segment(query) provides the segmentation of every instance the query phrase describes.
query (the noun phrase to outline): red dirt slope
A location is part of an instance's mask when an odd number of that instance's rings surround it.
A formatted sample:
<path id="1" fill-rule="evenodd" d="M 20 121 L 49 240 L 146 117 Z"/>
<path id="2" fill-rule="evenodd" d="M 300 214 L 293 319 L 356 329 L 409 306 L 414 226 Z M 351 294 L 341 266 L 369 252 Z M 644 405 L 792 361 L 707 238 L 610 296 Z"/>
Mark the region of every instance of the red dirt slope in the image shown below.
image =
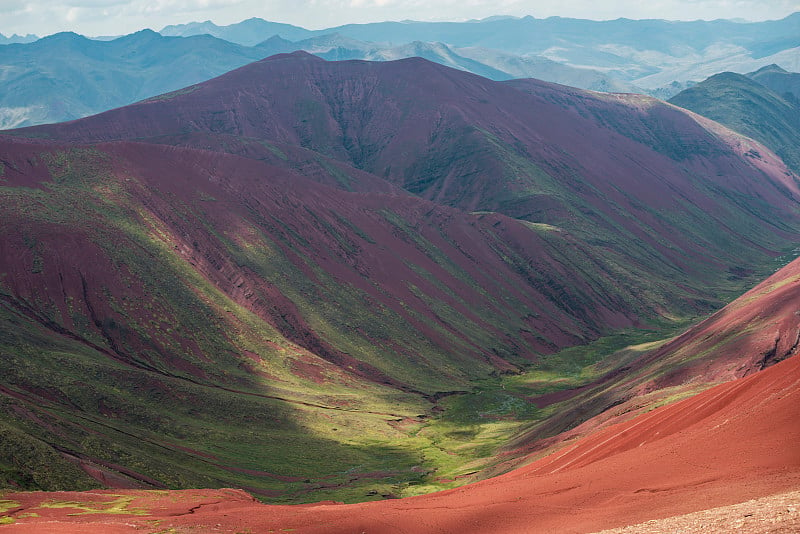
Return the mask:
<path id="1" fill-rule="evenodd" d="M 227 491 L 149 492 L 103 492 L 88 494 L 12 494 L 5 497 L 6 516 L 17 520 L 3 530 L 10 532 L 89 532 L 88 523 L 99 532 L 133 532 L 159 519 L 158 528 L 198 531 L 278 531 L 289 529 L 302 533 L 544 532 L 587 532 L 731 504 L 800 487 L 800 358 L 791 358 L 754 375 L 715 387 L 687 400 L 652 411 L 625 423 L 610 427 L 552 455 L 506 475 L 450 491 L 408 499 L 348 505 L 267 506 L 253 502 L 244 494 Z M 126 510 L 137 510 L 144 515 L 105 515 L 67 508 L 40 508 L 42 502 L 55 500 L 106 501 L 120 502 L 121 496 L 133 497 Z"/>

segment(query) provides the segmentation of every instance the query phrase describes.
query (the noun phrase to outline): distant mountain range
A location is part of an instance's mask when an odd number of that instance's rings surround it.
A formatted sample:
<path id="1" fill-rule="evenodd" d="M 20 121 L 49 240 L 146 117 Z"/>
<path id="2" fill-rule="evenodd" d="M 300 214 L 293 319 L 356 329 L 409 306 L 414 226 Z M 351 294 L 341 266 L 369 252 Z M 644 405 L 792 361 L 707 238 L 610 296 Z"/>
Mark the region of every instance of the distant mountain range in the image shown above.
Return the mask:
<path id="1" fill-rule="evenodd" d="M 275 36 L 253 47 L 239 45 L 207 35 L 183 37 L 165 37 L 147 29 L 134 34 L 107 41 L 89 39 L 73 33 L 63 33 L 44 38 L 30 44 L 0 47 L 0 129 L 76 119 L 207 80 L 253 61 L 278 53 L 305 50 L 327 59 L 352 59 L 389 60 L 415 56 L 498 80 L 522 77 L 534 77 L 568 85 L 596 90 L 615 91 L 635 91 L 635 87 L 615 80 L 597 71 L 570 67 L 544 58 L 523 58 L 500 52 L 474 48 L 455 51 L 440 43 L 411 43 L 407 45 L 385 47 L 335 35 L 323 35 L 295 43 Z"/>
<path id="2" fill-rule="evenodd" d="M 800 97 L 800 74 L 787 72 L 776 65 L 770 65 L 747 75 L 726 72 L 715 75 L 671 98 L 669 102 L 700 114 L 727 126 L 733 130 L 759 141 L 779 155 L 796 173 L 800 174 Z"/>
<path id="3" fill-rule="evenodd" d="M 519 78 L 532 78 L 590 90 L 622 92 L 641 92 L 634 85 L 616 80 L 594 69 L 573 67 L 539 56 L 520 56 L 500 51 L 477 47 L 452 48 L 440 42 L 430 42 L 416 41 L 400 45 L 382 45 L 353 39 L 337 34 L 328 34 L 293 42 L 276 36 L 256 46 L 270 55 L 302 50 L 329 60 L 342 60 L 357 59 L 373 61 L 388 61 L 412 57 L 420 57 L 436 63 L 472 73 L 497 81 Z"/>
<path id="4" fill-rule="evenodd" d="M 73 33 L 56 34 L 29 44 L 17 44 L 0 47 L 0 126 L 5 128 L 24 125 L 72 120 L 206 80 L 227 71 L 263 57 L 259 51 L 207 36 L 183 38 L 169 38 L 148 30 L 143 31 L 110 41 L 92 40 Z"/>
<path id="5" fill-rule="evenodd" d="M 412 22 L 351 25 L 315 31 L 255 18 L 225 27 L 208 22 L 164 27 L 161 41 L 154 32 L 146 30 L 125 37 L 88 39 L 74 34 L 57 34 L 23 46 L 36 36 L 0 38 L 0 43 L 19 43 L 0 48 L 0 129 L 68 120 L 93 114 L 212 78 L 247 63 L 277 53 L 304 50 L 327 59 L 390 60 L 416 56 L 493 79 L 532 78 L 595 91 L 648 93 L 666 99 L 708 76 L 725 70 L 748 72 L 773 63 L 791 71 L 800 71 L 800 13 L 781 20 L 757 23 L 718 21 L 675 22 L 621 19 L 603 22 L 556 18 L 545 19 L 500 17 L 462 23 L 432 23 Z"/>
<path id="6" fill-rule="evenodd" d="M 39 37 L 32 34 L 28 34 L 24 36 L 13 34 L 12 36 L 8 37 L 0 33 L 0 45 L 22 43 L 28 43 L 33 42 L 39 39 Z"/>
<path id="7" fill-rule="evenodd" d="M 166 36 L 178 36 L 183 37 L 206 34 L 214 36 L 224 40 L 247 46 L 254 46 L 273 36 L 277 36 L 283 39 L 292 41 L 307 39 L 320 34 L 294 25 L 271 22 L 258 18 L 252 18 L 244 21 L 226 26 L 219 26 L 209 21 L 166 26 L 159 33 Z M 321 33 L 334 33 L 321 31 Z"/>
<path id="8" fill-rule="evenodd" d="M 506 52 L 518 56 L 542 56 L 570 66 L 596 69 L 617 79 L 650 89 L 666 86 L 673 82 L 699 81 L 712 74 L 726 70 L 748 72 L 774 62 L 791 71 L 800 70 L 800 12 L 778 21 L 745 23 L 723 20 L 683 22 L 678 21 L 618 19 L 611 21 L 595 21 L 554 17 L 546 19 L 504 17 L 466 22 L 390 22 L 347 25 L 315 31 L 253 19 L 220 28 L 210 22 L 164 27 L 161 34 L 186 36 L 205 32 L 239 44 L 254 45 L 273 35 L 290 40 L 299 40 L 332 33 L 362 41 L 400 45 L 415 42 L 440 42 L 455 48 L 475 47 Z"/>

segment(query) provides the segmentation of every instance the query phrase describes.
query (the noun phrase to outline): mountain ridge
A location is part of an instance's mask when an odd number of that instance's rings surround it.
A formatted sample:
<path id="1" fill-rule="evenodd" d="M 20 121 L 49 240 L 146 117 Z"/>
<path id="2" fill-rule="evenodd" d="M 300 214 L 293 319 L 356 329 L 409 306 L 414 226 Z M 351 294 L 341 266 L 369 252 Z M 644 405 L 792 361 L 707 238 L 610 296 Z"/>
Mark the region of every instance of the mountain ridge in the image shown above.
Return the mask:
<path id="1" fill-rule="evenodd" d="M 334 32 L 363 41 L 403 44 L 413 41 L 440 41 L 455 47 L 477 46 L 521 55 L 532 54 L 541 55 L 574 66 L 592 65 L 619 79 L 652 89 L 674 82 L 698 81 L 714 72 L 686 70 L 688 53 L 696 64 L 718 61 L 726 57 L 735 58 L 734 63 L 747 63 L 746 70 L 773 63 L 768 58 L 791 62 L 791 57 L 782 57 L 780 52 L 799 46 L 796 37 L 800 23 L 800 14 L 796 13 L 779 20 L 753 23 L 743 23 L 724 20 L 683 22 L 679 21 L 621 19 L 605 21 L 596 21 L 555 17 L 540 20 L 530 16 L 518 18 L 504 18 L 465 23 L 451 22 L 391 22 L 345 25 L 316 31 L 315 35 Z M 236 27 L 234 23 L 223 30 L 234 34 Z M 728 51 L 719 56 L 714 44 Z M 656 80 L 652 76 L 660 71 L 664 75 Z M 730 64 L 715 70 L 732 70 Z M 792 69 L 797 66 L 787 63 L 786 67 Z M 642 50 L 651 51 L 649 57 Z M 681 51 L 673 56 L 674 49 Z"/>
<path id="2" fill-rule="evenodd" d="M 637 187 L 641 166 L 673 169 L 679 161 L 690 170 L 694 158 L 717 153 L 725 142 L 735 143 L 740 156 L 751 149 L 759 156 L 732 163 L 741 167 L 741 178 L 728 169 L 728 183 L 747 190 L 745 160 L 767 169 L 782 164 L 762 147 L 750 146 L 728 134 L 728 142 L 677 109 L 643 97 L 607 97 L 536 82 L 516 83 L 536 90 L 529 92 L 413 58 L 389 63 L 350 62 L 330 63 L 301 52 L 266 59 L 190 89 L 72 123 L 15 131 L 16 135 L 45 135 L 86 142 L 162 136 L 170 144 L 170 135 L 188 125 L 198 133 L 236 135 L 305 147 L 386 179 L 422 197 L 471 211 L 499 211 L 515 218 L 562 227 L 570 216 L 567 195 L 587 202 L 585 209 L 607 211 L 605 195 L 624 206 Z M 780 196 L 797 194 L 796 178 L 784 170 L 773 174 L 780 184 L 768 197 L 781 206 Z M 668 181 L 690 198 L 695 195 L 684 171 L 670 170 Z M 553 180 L 568 168 L 577 168 L 584 179 L 594 180 L 592 188 L 580 190 L 575 177 L 559 182 Z M 666 189 L 658 195 L 653 188 L 634 193 L 648 198 L 647 203 L 662 207 L 675 192 Z M 614 173 L 626 181 L 626 195 L 608 185 L 602 173 Z M 575 145 L 594 151 L 592 166 L 580 162 L 571 152 Z M 614 144 L 625 147 L 640 161 L 610 159 Z M 213 107 L 232 96 L 231 87 L 240 95 L 239 108 Z M 565 94 L 573 103 L 586 109 L 564 113 Z M 643 230 L 622 219 L 630 232 L 644 236 L 654 230 Z M 517 176 L 509 182 L 494 182 L 480 176 Z M 637 217 L 648 224 L 665 224 L 648 214 L 642 213 Z M 594 226 L 612 228 L 618 215 L 609 220 L 595 220 Z M 297 84 L 298 71 L 314 82 Z M 625 122 L 613 122 L 617 112 L 627 113 Z M 564 229 L 581 234 L 580 225 L 566 225 Z M 612 122 L 600 126 L 586 115 Z M 551 127 L 566 121 L 578 121 L 570 127 Z M 462 147 L 471 147 L 472 155 L 464 157 Z M 179 109 L 178 113 L 162 113 L 162 109 Z M 337 104 L 344 97 L 350 108 Z M 275 100 L 284 103 L 280 108 L 271 105 Z M 496 109 L 488 119 L 485 109 Z M 422 146 L 420 132 L 429 140 Z M 491 125 L 503 121 L 504 129 Z M 641 134 L 649 128 L 651 139 Z M 651 187 L 665 187 L 658 180 Z M 548 149 L 541 144 L 546 135 Z M 199 116 L 193 109 L 205 109 Z M 531 187 L 534 194 L 522 192 Z M 681 231 L 694 232 L 691 226 Z M 656 240 L 650 246 L 661 247 Z"/>

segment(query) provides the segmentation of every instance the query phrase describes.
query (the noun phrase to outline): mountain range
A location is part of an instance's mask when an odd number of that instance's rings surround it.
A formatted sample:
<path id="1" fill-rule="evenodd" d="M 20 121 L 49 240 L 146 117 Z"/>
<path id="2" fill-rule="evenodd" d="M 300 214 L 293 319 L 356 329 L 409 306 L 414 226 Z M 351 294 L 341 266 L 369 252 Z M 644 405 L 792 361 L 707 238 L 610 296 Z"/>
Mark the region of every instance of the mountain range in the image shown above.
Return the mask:
<path id="1" fill-rule="evenodd" d="M 3 89 L 0 95 L 0 127 L 6 128 L 23 125 L 72 120 L 206 80 L 232 69 L 264 57 L 260 52 L 206 36 L 183 38 L 168 38 L 151 31 L 143 31 L 110 41 L 92 40 L 73 33 L 60 33 L 26 44 L 0 46 L 0 83 Z"/>
<path id="2" fill-rule="evenodd" d="M 20 35 L 14 34 L 8 37 L 0 33 L 0 45 L 20 43 L 28 43 L 33 42 L 39 39 L 39 37 L 32 34 L 28 34 L 24 36 Z"/>
<path id="3" fill-rule="evenodd" d="M 751 71 L 774 62 L 791 71 L 799 70 L 797 49 L 800 45 L 800 12 L 778 21 L 743 23 L 724 20 L 683 22 L 679 21 L 618 19 L 609 21 L 596 21 L 555 17 L 545 19 L 501 17 L 465 22 L 390 22 L 346 25 L 312 32 L 297 27 L 272 23 L 256 18 L 227 26 L 219 27 L 210 22 L 168 26 L 160 30 L 163 35 L 184 36 L 208 33 L 239 44 L 254 45 L 273 35 L 290 40 L 298 40 L 333 33 L 362 41 L 399 45 L 416 41 L 445 43 L 452 47 L 476 47 L 501 51 L 521 56 L 538 55 L 575 67 L 592 67 L 618 79 L 650 89 L 665 86 L 673 82 L 697 81 L 724 70 Z"/>
<path id="4" fill-rule="evenodd" d="M 0 85 L 3 89 L 0 99 L 0 129 L 76 119 L 204 81 L 254 61 L 274 54 L 304 50 L 331 60 L 353 59 L 390 60 L 415 56 L 498 80 L 525 77 L 534 77 L 558 83 L 595 90 L 634 91 L 636 87 L 612 79 L 596 70 L 570 67 L 541 57 L 524 57 L 478 48 L 454 50 L 440 43 L 415 42 L 400 46 L 383 46 L 334 35 L 324 35 L 297 42 L 288 41 L 276 36 L 254 46 L 243 46 L 206 35 L 183 37 L 164 37 L 149 30 L 106 41 L 94 40 L 72 33 L 62 33 L 47 37 L 25 46 L 0 47 L 0 63 L 3 67 Z"/>
<path id="5" fill-rule="evenodd" d="M 716 341 L 701 360 L 681 353 L 662 337 L 717 309 L 793 257 L 800 225 L 800 181 L 771 150 L 712 121 L 650 97 L 595 93 L 534 80 L 494 81 L 417 58 L 385 62 L 329 61 L 298 51 L 257 61 L 220 77 L 77 121 L 5 131 L 0 139 L 0 340 L 5 369 L 0 382 L 0 470 L 4 486 L 27 489 L 239 487 L 276 502 L 303 502 L 329 498 L 351 501 L 425 493 L 505 470 L 616 406 L 650 407 L 759 370 L 792 354 L 791 323 L 775 343 L 775 354 L 730 354 Z"/>
<path id="6" fill-rule="evenodd" d="M 69 33 L 57 34 L 32 43 L 0 47 L 0 129 L 76 119 L 200 82 L 270 55 L 304 50 L 330 60 L 392 60 L 416 56 L 493 79 L 533 78 L 596 91 L 646 93 L 665 99 L 709 76 L 724 71 L 748 72 L 773 63 L 798 71 L 798 14 L 781 20 L 760 23 L 636 21 L 623 19 L 602 22 L 555 18 L 546 19 L 499 17 L 465 23 L 384 23 L 352 25 L 313 31 L 294 26 L 253 19 L 222 27 L 206 22 L 162 28 L 163 39 L 149 29 L 119 38 L 87 38 Z M 30 38 L 15 38 L 13 42 L 28 42 Z"/>

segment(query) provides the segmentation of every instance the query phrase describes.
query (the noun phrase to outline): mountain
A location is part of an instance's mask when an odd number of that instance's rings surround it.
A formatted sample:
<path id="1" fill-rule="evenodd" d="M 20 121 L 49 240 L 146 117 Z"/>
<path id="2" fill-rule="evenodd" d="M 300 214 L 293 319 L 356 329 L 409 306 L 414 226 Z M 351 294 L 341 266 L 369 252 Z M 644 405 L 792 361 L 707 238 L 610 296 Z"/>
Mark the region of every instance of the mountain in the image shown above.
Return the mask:
<path id="1" fill-rule="evenodd" d="M 698 80 L 716 72 L 733 69 L 735 65 L 742 65 L 740 72 L 746 72 L 770 63 L 778 63 L 790 69 L 796 68 L 800 16 L 799 12 L 782 20 L 756 23 L 740 23 L 723 20 L 684 22 L 656 20 L 632 20 L 594 21 L 553 17 L 546 19 L 525 18 L 494 20 L 478 23 L 381 23 L 343 26 L 328 29 L 356 39 L 400 43 L 412 40 L 439 41 L 455 47 L 477 46 L 521 55 L 532 54 L 541 55 L 567 65 L 600 69 L 618 79 L 653 89 L 678 81 Z M 711 70 L 703 70 L 706 63 L 715 63 Z"/>
<path id="2" fill-rule="evenodd" d="M 313 36 L 314 32 L 293 25 L 271 22 L 256 18 L 252 18 L 227 26 L 218 26 L 211 21 L 165 26 L 159 33 L 164 36 L 185 37 L 200 35 L 210 35 L 231 42 L 245 46 L 255 46 L 271 36 L 278 36 L 287 40 L 302 40 Z"/>
<path id="3" fill-rule="evenodd" d="M 792 71 L 800 68 L 797 63 L 800 31 L 800 12 L 781 20 L 749 23 L 724 20 L 683 22 L 677 21 L 620 19 L 609 21 L 596 21 L 555 17 L 545 19 L 504 17 L 464 22 L 419 22 L 413 21 L 352 24 L 319 30 L 302 35 L 300 39 L 333 33 L 357 40 L 398 46 L 414 42 L 441 42 L 452 48 L 478 47 L 521 56 L 541 56 L 572 67 L 590 68 L 618 80 L 651 90 L 656 90 L 675 82 L 699 81 L 715 73 L 727 70 L 745 73 L 775 62 Z M 270 23 L 252 19 L 242 23 L 215 29 L 203 24 L 180 34 L 215 32 L 226 39 L 243 44 L 256 44 L 278 33 L 283 39 L 295 40 L 285 32 L 266 30 L 259 40 L 248 31 L 239 32 L 240 24 L 252 29 L 261 23 L 266 29 Z"/>
<path id="4" fill-rule="evenodd" d="M 710 282 L 698 258 L 711 255 L 728 268 L 745 262 L 749 242 L 759 242 L 757 249 L 774 247 L 761 239 L 789 239 L 797 182 L 767 150 L 671 106 L 643 96 L 604 96 L 533 81 L 494 82 L 417 59 L 385 63 L 329 62 L 302 53 L 269 58 L 190 89 L 72 123 L 20 130 L 18 134 L 84 142 L 148 138 L 168 143 L 183 143 L 208 148 L 227 143 L 234 136 L 304 147 L 383 178 L 420 197 L 468 211 L 494 212 L 562 229 L 593 248 L 605 271 L 626 277 L 626 286 L 641 291 L 624 298 L 633 308 L 653 302 L 638 295 L 647 294 L 660 302 L 675 280 L 708 296 Z M 753 174 L 767 171 L 758 205 L 752 203 Z M 742 212 L 763 214 L 753 228 L 744 224 Z M 792 206 L 784 219 L 766 215 L 777 206 Z M 711 192 L 734 187 L 738 193 L 722 196 Z M 741 154 L 750 152 L 755 157 L 742 159 Z M 626 265 L 621 273 L 613 265 Z"/>
<path id="5" fill-rule="evenodd" d="M 648 89 L 668 86 L 675 82 L 689 86 L 691 82 L 698 82 L 708 77 L 721 72 L 730 71 L 743 74 L 773 64 L 779 64 L 791 70 L 800 70 L 800 64 L 797 59 L 800 55 L 800 46 L 794 46 L 767 56 L 761 56 L 746 49 L 736 47 L 728 49 L 723 44 L 719 47 L 712 47 L 701 55 L 697 55 L 686 58 L 681 58 L 659 72 L 636 79 L 635 84 Z"/>
<path id="6" fill-rule="evenodd" d="M 0 140 L 0 340 L 5 366 L 0 378 L 0 472 L 4 486 L 25 489 L 239 487 L 276 502 L 304 502 L 329 498 L 351 501 L 417 494 L 458 485 L 498 460 L 493 454 L 522 432 L 526 447 L 586 421 L 615 404 L 587 403 L 578 417 L 583 391 L 603 382 L 620 402 L 630 401 L 606 375 L 626 376 L 604 348 L 640 344 L 720 307 L 796 247 L 800 220 L 798 179 L 768 149 L 709 120 L 641 95 L 604 95 L 531 80 L 497 82 L 422 60 L 328 62 L 303 52 L 255 62 L 215 79 L 78 121 L 8 131 Z M 565 397 L 557 410 L 545 395 Z"/>
<path id="7" fill-rule="evenodd" d="M 456 528 L 464 532 L 512 532 L 551 531 L 583 533 L 647 522 L 634 530 L 654 528 L 656 519 L 703 510 L 794 490 L 800 481 L 800 456 L 795 445 L 800 437 L 798 418 L 800 359 L 796 356 L 798 323 L 796 312 L 800 274 L 800 260 L 796 260 L 750 292 L 662 349 L 668 352 L 711 355 L 713 360 L 738 365 L 725 354 L 743 355 L 746 360 L 763 352 L 765 369 L 744 378 L 724 383 L 688 399 L 652 410 L 594 432 L 505 475 L 452 490 L 414 498 L 348 505 L 329 503 L 296 507 L 264 506 L 238 490 L 194 490 L 154 493 L 127 491 L 52 494 L 32 493 L 6 495 L 5 520 L 26 532 L 48 532 L 55 524 L 66 529 L 91 527 L 133 532 L 157 519 L 161 528 L 188 529 L 216 528 L 231 531 L 293 529 L 305 532 L 346 532 L 375 530 L 382 532 L 442 532 Z M 761 511 L 755 529 L 766 523 L 792 531 L 800 522 L 793 505 L 796 490 L 764 514 L 766 500 L 751 504 L 746 515 Z M 126 515 L 124 526 L 110 514 L 79 514 L 72 510 L 99 511 L 114 507 L 118 510 L 138 510 L 140 515 Z M 719 528 L 706 518 L 703 528 L 725 532 L 739 515 L 724 519 Z M 47 506 L 46 501 L 65 501 L 62 507 Z"/>
<path id="8" fill-rule="evenodd" d="M 789 72 L 774 64 L 763 67 L 756 72 L 748 73 L 748 77 L 782 96 L 783 98 L 792 102 L 797 106 L 800 106 L 800 73 L 794 72 Z"/>
<path id="9" fill-rule="evenodd" d="M 416 56 L 498 80 L 520 77 L 534 77 L 595 90 L 635 90 L 634 87 L 617 82 L 595 71 L 567 67 L 542 58 L 524 58 L 472 48 L 464 56 L 439 43 L 415 43 L 393 47 L 387 47 L 346 38 L 335 34 L 319 36 L 296 42 L 275 36 L 253 47 L 239 46 L 207 35 L 187 37 L 165 37 L 148 30 L 103 41 L 68 33 L 54 35 L 27 46 L 11 46 L 0 50 L 0 60 L 5 66 L 0 79 L 0 129 L 77 119 L 207 80 L 248 63 L 274 54 L 305 50 L 327 59 L 351 59 L 388 60 Z"/>
<path id="10" fill-rule="evenodd" d="M 0 127 L 4 128 L 75 119 L 193 84 L 264 57 L 259 51 L 206 36 L 186 38 L 167 38 L 148 30 L 105 42 L 91 40 L 73 33 L 56 34 L 29 44 L 8 45 L 0 48 L 0 62 L 4 66 L 0 78 Z"/>
<path id="11" fill-rule="evenodd" d="M 530 55 L 520 56 L 478 47 L 457 48 L 456 50 L 460 55 L 472 59 L 502 72 L 503 76 L 494 77 L 486 76 L 498 80 L 505 80 L 521 78 L 535 78 L 540 80 L 583 89 L 602 92 L 616 92 L 643 93 L 644 90 L 634 85 L 609 76 L 597 69 L 571 66 L 539 56 Z M 481 73 L 470 70 L 477 74 Z"/>
<path id="12" fill-rule="evenodd" d="M 28 43 L 33 42 L 39 39 L 39 37 L 32 34 L 28 34 L 24 36 L 13 34 L 12 36 L 8 37 L 0 33 L 0 45 L 12 44 L 21 43 Z"/>
<path id="13" fill-rule="evenodd" d="M 498 215 L 472 215 L 398 193 L 395 189 L 343 191 L 253 160 L 214 152 L 125 142 L 83 147 L 11 141 L 3 143 L 2 273 L 0 341 L 4 356 L 2 461 L 4 484 L 35 489 L 90 487 L 92 478 L 116 487 L 244 486 L 262 496 L 297 501 L 332 492 L 362 496 L 377 484 L 385 493 L 422 480 L 442 463 L 436 446 L 437 434 L 412 438 L 438 394 L 467 387 L 473 380 L 500 372 L 513 372 L 535 356 L 635 321 L 597 291 L 603 277 L 578 283 L 576 271 L 549 252 L 554 242 L 526 224 Z M 544 286 L 534 271 L 521 270 L 525 261 L 537 266 L 554 286 Z M 348 182 L 347 170 L 325 163 L 333 177 Z M 386 440 L 410 439 L 399 449 Z M 582 298 L 591 309 L 577 313 Z"/>
<path id="14" fill-rule="evenodd" d="M 426 23 L 412 22 L 353 25 L 314 31 L 255 18 L 222 28 L 208 21 L 162 28 L 163 40 L 148 30 L 110 40 L 90 40 L 74 34 L 57 34 L 26 45 L 11 45 L 0 49 L 0 61 L 4 67 L 0 79 L 0 129 L 76 119 L 197 83 L 269 55 L 305 50 L 330 60 L 359 59 L 384 61 L 416 56 L 496 80 L 530 77 L 596 91 L 646 92 L 659 97 L 671 97 L 681 88 L 722 70 L 748 72 L 773 63 L 797 70 L 799 15 L 779 21 L 746 24 L 724 21 L 681 23 L 677 22 L 617 20 L 603 22 L 555 18 L 545 19 L 502 17 L 464 23 Z"/>
<path id="15" fill-rule="evenodd" d="M 763 79 L 767 76 L 766 72 L 749 76 L 726 72 L 711 77 L 699 84 L 676 95 L 669 102 L 700 114 L 721 123 L 736 131 L 759 141 L 779 155 L 795 172 L 800 172 L 800 102 L 792 97 L 786 98 L 757 82 L 754 78 Z M 787 75 L 784 79 L 788 82 L 792 79 Z M 790 89 L 788 84 L 779 87 Z"/>
<path id="16" fill-rule="evenodd" d="M 430 43 L 417 41 L 401 45 L 390 46 L 360 41 L 335 34 L 329 34 L 293 42 L 275 36 L 257 45 L 267 55 L 271 55 L 302 50 L 327 60 L 339 61 L 357 59 L 373 61 L 389 61 L 413 57 L 420 57 L 439 64 L 465 71 L 498 81 L 520 78 L 534 78 L 585 89 L 608 92 L 642 92 L 635 86 L 618 81 L 592 69 L 570 67 L 542 57 L 532 56 L 522 56 L 476 47 L 453 49 L 442 43 Z"/>
<path id="17" fill-rule="evenodd" d="M 800 336 L 800 319 L 795 313 L 795 304 L 800 296 L 800 258 L 795 260 L 722 309 L 673 338 L 651 344 L 625 348 L 607 357 L 595 370 L 597 380 L 579 388 L 545 394 L 531 400 L 541 406 L 562 405 L 559 416 L 533 425 L 505 445 L 505 462 L 495 471 L 502 472 L 531 454 L 539 455 L 601 430 L 632 419 L 650 411 L 653 407 L 694 395 L 717 384 L 735 381 L 760 372 L 797 355 Z"/>

